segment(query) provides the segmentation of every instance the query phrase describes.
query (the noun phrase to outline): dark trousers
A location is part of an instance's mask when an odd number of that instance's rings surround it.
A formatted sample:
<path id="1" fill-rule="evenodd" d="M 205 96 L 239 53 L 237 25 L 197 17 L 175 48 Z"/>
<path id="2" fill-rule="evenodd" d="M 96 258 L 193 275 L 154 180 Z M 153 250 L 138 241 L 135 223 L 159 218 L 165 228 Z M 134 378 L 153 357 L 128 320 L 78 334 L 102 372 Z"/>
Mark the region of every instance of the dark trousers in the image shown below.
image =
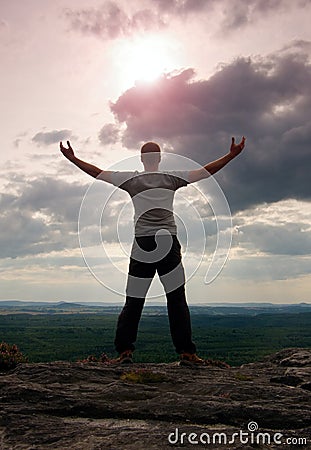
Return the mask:
<path id="1" fill-rule="evenodd" d="M 163 258 L 159 259 L 150 257 L 151 262 L 146 262 L 146 258 L 141 258 L 144 260 L 135 259 L 135 248 L 139 248 L 143 250 L 148 259 L 148 252 L 154 252 L 160 242 L 154 236 L 136 237 L 133 245 L 132 254 L 130 260 L 126 293 L 126 301 L 118 319 L 115 340 L 115 345 L 117 352 L 121 353 L 126 350 L 135 350 L 134 343 L 137 337 L 138 327 L 145 301 L 145 297 L 156 272 L 157 272 L 166 292 L 168 314 L 171 334 L 173 343 L 177 353 L 195 353 L 196 349 L 195 345 L 192 341 L 191 323 L 189 309 L 186 301 L 185 290 L 185 282 L 184 271 L 181 259 L 181 247 L 176 235 L 170 236 L 171 242 L 170 250 Z M 159 236 L 160 241 L 165 240 L 165 236 Z"/>

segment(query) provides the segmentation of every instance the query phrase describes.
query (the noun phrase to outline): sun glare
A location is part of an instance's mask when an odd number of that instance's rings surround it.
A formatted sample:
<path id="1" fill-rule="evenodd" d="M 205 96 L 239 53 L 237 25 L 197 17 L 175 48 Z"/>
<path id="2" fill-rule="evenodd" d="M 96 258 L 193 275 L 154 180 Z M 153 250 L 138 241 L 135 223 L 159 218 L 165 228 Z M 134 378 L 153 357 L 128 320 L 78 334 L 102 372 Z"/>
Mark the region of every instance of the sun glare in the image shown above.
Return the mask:
<path id="1" fill-rule="evenodd" d="M 120 43 L 119 53 L 120 55 L 119 65 L 121 73 L 122 82 L 127 86 L 132 85 L 137 81 L 151 82 L 158 78 L 162 73 L 172 71 L 176 66 L 176 61 L 174 61 L 172 45 L 167 39 L 161 38 L 158 36 L 148 36 L 150 37 L 139 38 L 126 42 Z"/>

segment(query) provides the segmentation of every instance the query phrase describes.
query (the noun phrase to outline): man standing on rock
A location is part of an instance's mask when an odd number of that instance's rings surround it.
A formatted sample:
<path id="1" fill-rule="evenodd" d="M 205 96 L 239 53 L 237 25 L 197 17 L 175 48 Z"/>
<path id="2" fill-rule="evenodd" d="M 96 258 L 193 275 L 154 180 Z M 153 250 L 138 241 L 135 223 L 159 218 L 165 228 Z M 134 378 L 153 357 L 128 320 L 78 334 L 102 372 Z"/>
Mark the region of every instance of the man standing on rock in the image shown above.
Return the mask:
<path id="1" fill-rule="evenodd" d="M 229 152 L 219 159 L 209 163 L 200 169 L 188 171 L 178 171 L 162 172 L 158 170 L 161 159 L 161 150 L 158 144 L 151 142 L 144 144 L 141 149 L 141 158 L 144 168 L 144 172 L 116 172 L 104 170 L 79 159 L 75 155 L 69 141 L 67 149 L 60 141 L 60 150 L 67 159 L 83 171 L 95 178 L 108 182 L 129 193 L 133 202 L 135 213 L 135 236 L 130 259 L 126 292 L 126 301 L 118 319 L 115 340 L 115 347 L 120 356 L 113 361 L 120 364 L 131 363 L 140 319 L 148 289 L 155 274 L 157 272 L 166 294 L 171 337 L 176 350 L 180 357 L 181 364 L 190 365 L 204 365 L 206 361 L 196 355 L 196 347 L 192 340 L 191 321 L 185 294 L 185 279 L 181 256 L 181 247 L 177 237 L 177 231 L 173 211 L 173 201 L 176 190 L 187 185 L 198 181 L 216 173 L 241 152 L 246 144 L 244 136 L 240 143 L 236 145 L 233 137 Z"/>

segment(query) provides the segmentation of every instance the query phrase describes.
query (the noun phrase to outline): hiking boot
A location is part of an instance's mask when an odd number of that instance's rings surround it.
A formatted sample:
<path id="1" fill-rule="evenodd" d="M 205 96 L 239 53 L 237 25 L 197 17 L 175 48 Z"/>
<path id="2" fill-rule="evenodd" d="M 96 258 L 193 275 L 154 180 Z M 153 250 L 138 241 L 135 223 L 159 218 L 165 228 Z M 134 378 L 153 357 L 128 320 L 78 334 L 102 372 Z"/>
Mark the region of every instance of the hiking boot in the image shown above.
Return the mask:
<path id="1" fill-rule="evenodd" d="M 205 360 L 199 357 L 195 354 L 186 353 L 182 353 L 180 356 L 180 365 L 189 366 L 193 366 L 191 367 L 198 366 L 212 366 L 226 369 L 231 367 L 226 363 L 222 361 L 209 359 Z"/>
<path id="2" fill-rule="evenodd" d="M 180 365 L 191 366 L 201 366 L 206 365 L 206 361 L 195 354 L 185 353 L 181 353 L 180 356 Z"/>
<path id="3" fill-rule="evenodd" d="M 109 364 L 115 365 L 132 364 L 133 362 L 133 353 L 131 350 L 127 350 L 121 353 L 120 353 L 119 357 L 116 358 L 109 361 Z"/>

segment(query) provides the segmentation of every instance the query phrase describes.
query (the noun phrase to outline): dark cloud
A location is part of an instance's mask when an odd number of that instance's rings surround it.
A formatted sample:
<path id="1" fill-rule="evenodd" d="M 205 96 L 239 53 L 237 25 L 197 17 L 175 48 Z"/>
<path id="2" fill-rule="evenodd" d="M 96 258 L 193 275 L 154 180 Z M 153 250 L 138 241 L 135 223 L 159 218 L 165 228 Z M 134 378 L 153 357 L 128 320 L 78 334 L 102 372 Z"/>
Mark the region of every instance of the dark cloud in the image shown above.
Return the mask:
<path id="1" fill-rule="evenodd" d="M 24 256 L 28 254 L 36 254 L 53 250 L 59 249 L 58 243 L 54 241 L 52 246 L 52 229 L 47 236 L 47 228 L 44 222 L 41 218 L 32 217 L 29 212 L 16 209 L 10 209 L 4 212 L 1 212 L 1 223 L 2 225 L 0 234 L 1 250 L 1 258 L 6 258 L 8 257 L 15 258 L 19 256 Z"/>
<path id="2" fill-rule="evenodd" d="M 216 0 L 152 0 L 152 4 L 156 6 L 158 10 L 163 13 L 171 13 L 175 15 L 186 15 L 190 13 L 198 12 L 205 9 L 212 7 L 216 2 Z"/>
<path id="3" fill-rule="evenodd" d="M 116 218 L 124 205 L 124 199 L 128 197 L 126 193 L 119 190 L 107 206 L 105 202 L 110 196 L 113 187 L 101 181 L 97 181 L 90 178 L 88 184 L 80 184 L 76 182 L 67 182 L 53 177 L 37 178 L 30 181 L 18 175 L 15 179 L 11 176 L 11 182 L 6 187 L 5 192 L 0 194 L 0 219 L 1 223 L 0 234 L 0 258 L 15 258 L 20 256 L 33 255 L 68 249 L 79 248 L 78 228 L 82 234 L 84 244 L 86 241 L 89 245 L 100 244 L 100 238 L 108 242 L 118 242 L 116 223 Z M 83 201 L 85 206 L 79 219 L 81 205 Z M 119 226 L 129 227 L 129 219 L 125 224 Z M 103 212 L 105 221 L 101 223 Z"/>
<path id="4" fill-rule="evenodd" d="M 116 124 L 110 123 L 109 124 L 105 124 L 101 129 L 98 136 L 100 141 L 103 145 L 107 145 L 115 143 L 119 141 L 120 135 L 120 129 Z"/>
<path id="5" fill-rule="evenodd" d="M 137 148 L 142 141 L 151 140 L 170 143 L 176 152 L 191 158 L 203 165 L 219 156 L 227 150 L 231 136 L 247 135 L 246 151 L 217 175 L 233 209 L 243 208 L 257 203 L 277 201 L 288 198 L 309 199 L 311 195 L 309 178 L 311 130 L 311 68 L 307 54 L 303 51 L 306 46 L 301 43 L 295 43 L 296 52 L 283 50 L 264 58 L 240 58 L 220 68 L 218 72 L 206 80 L 195 80 L 193 69 L 188 69 L 178 74 L 164 76 L 155 84 L 138 84 L 121 95 L 110 107 L 117 121 L 126 125 L 123 141 L 125 145 L 131 148 Z"/>
<path id="6" fill-rule="evenodd" d="M 80 204 L 87 187 L 75 183 L 69 183 L 47 177 L 30 181 L 19 178 L 18 182 L 12 183 L 6 187 L 6 192 L 0 195 L 0 218 L 1 222 L 0 239 L 1 257 L 14 257 L 69 248 L 74 248 L 78 246 L 77 231 L 77 223 Z M 15 194 L 6 193 L 14 187 Z"/>
<path id="7" fill-rule="evenodd" d="M 40 146 L 46 146 L 57 143 L 62 140 L 65 140 L 70 138 L 72 134 L 73 133 L 69 130 L 64 129 L 66 130 L 55 130 L 47 132 L 38 132 L 34 137 L 33 135 L 32 141 L 39 145 Z"/>
<path id="8" fill-rule="evenodd" d="M 205 24 L 214 23 L 216 10 L 221 12 L 221 20 L 217 14 L 221 37 L 227 36 L 225 32 L 239 30 L 249 24 L 253 24 L 258 20 L 274 13 L 294 7 L 301 8 L 308 6 L 308 0 L 302 0 L 298 2 L 292 2 L 288 0 L 201 0 L 150 0 L 144 4 L 149 6 L 141 9 L 140 3 L 131 2 L 132 12 L 128 13 L 118 2 L 109 0 L 103 2 L 101 6 L 81 9 L 66 9 L 65 16 L 70 23 L 73 30 L 88 34 L 94 35 L 103 39 L 112 39 L 130 36 L 137 32 L 146 32 L 171 26 L 173 20 L 183 20 L 200 14 Z"/>
<path id="9" fill-rule="evenodd" d="M 196 85 L 190 82 L 194 74 L 194 69 L 188 69 L 175 76 L 164 76 L 155 84 L 143 83 L 137 83 L 136 86 L 123 93 L 115 103 L 111 103 L 111 109 L 115 116 L 119 122 L 125 122 L 127 126 L 127 130 L 124 136 L 126 144 L 130 146 L 136 146 L 139 141 L 144 140 L 146 136 L 155 136 L 163 138 L 168 138 L 182 134 L 196 134 L 200 126 L 201 119 L 204 119 L 204 113 L 192 103 L 197 100 L 190 98 L 192 89 Z M 189 122 L 190 115 L 195 115 L 196 121 Z"/>
<path id="10" fill-rule="evenodd" d="M 309 224 L 301 222 L 303 223 L 289 223 L 284 226 L 275 226 L 264 223 L 248 225 L 239 227 L 239 241 L 244 247 L 263 252 L 267 254 L 290 255 L 294 256 L 301 255 L 309 255 L 311 246 L 311 234 L 309 230 Z"/>
<path id="11" fill-rule="evenodd" d="M 111 1 L 107 1 L 97 8 L 89 8 L 73 10 L 67 9 L 65 14 L 71 23 L 72 29 L 88 34 L 92 34 L 105 39 L 113 39 L 122 36 L 128 36 L 137 31 L 146 31 L 154 27 L 158 28 L 164 25 L 164 23 L 156 11 L 149 9 L 141 9 L 130 15 L 123 10 L 116 2 Z"/>
<path id="12" fill-rule="evenodd" d="M 222 274 L 238 282 L 241 280 L 249 280 L 253 283 L 257 281 L 273 281 L 273 283 L 277 280 L 291 280 L 299 278 L 305 276 L 310 274 L 310 259 L 305 257 L 297 258 L 297 256 L 285 255 L 272 255 L 270 254 L 248 258 L 248 257 L 234 259 L 230 259 Z M 277 289 L 275 285 L 273 289 Z"/>
<path id="13" fill-rule="evenodd" d="M 65 14 L 66 18 L 70 21 L 72 29 L 88 34 L 92 34 L 103 39 L 112 39 L 129 36 L 136 32 L 144 32 L 168 26 L 172 19 L 180 16 L 184 17 L 192 13 L 198 12 L 211 6 L 216 3 L 216 0 L 149 0 L 149 7 L 142 9 L 133 7 L 133 13 L 129 13 L 115 1 L 106 1 L 99 7 L 92 7 L 81 9 L 66 9 Z"/>
<path id="14" fill-rule="evenodd" d="M 105 1 L 100 7 L 92 7 L 81 9 L 66 9 L 65 14 L 66 18 L 70 21 L 72 30 L 88 34 L 94 35 L 103 39 L 112 39 L 130 36 L 137 32 L 147 32 L 151 30 L 157 30 L 169 26 L 172 20 L 180 17 L 184 18 L 190 14 L 199 12 L 216 4 L 216 0 L 150 0 L 148 7 L 141 9 L 139 7 L 135 9 L 135 4 L 132 4 L 133 12 L 129 13 L 121 6 L 117 2 L 111 1 Z"/>
<path id="15" fill-rule="evenodd" d="M 290 7 L 290 2 L 286 0 L 249 0 L 246 2 L 243 0 L 233 0 L 225 3 L 224 18 L 222 25 L 226 30 L 233 30 L 247 25 L 253 23 L 261 17 L 265 17 L 274 12 Z"/>

